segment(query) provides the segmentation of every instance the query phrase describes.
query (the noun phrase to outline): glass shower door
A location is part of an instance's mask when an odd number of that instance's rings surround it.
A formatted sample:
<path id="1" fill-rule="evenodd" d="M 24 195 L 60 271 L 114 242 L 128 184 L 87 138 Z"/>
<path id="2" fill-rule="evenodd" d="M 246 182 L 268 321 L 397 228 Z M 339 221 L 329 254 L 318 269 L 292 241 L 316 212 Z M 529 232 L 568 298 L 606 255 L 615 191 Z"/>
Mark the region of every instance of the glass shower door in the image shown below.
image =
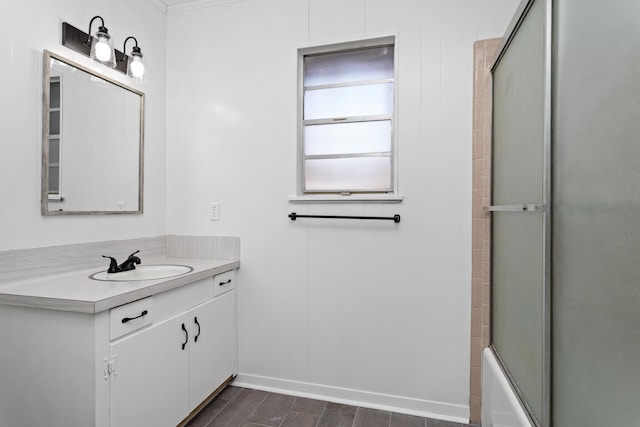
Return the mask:
<path id="1" fill-rule="evenodd" d="M 549 350 L 548 311 L 549 219 L 548 215 L 549 179 L 549 84 L 547 37 L 548 23 L 547 0 L 529 1 L 493 68 L 493 118 L 492 205 L 489 209 L 492 213 L 491 332 L 493 349 L 532 420 L 540 426 L 548 425 Z"/>
<path id="2" fill-rule="evenodd" d="M 555 427 L 572 426 L 591 427 L 640 425 L 640 82 L 639 74 L 640 1 L 621 1 L 582 0 L 578 1 L 557 1 L 555 22 L 557 29 L 554 44 L 557 54 L 554 103 L 554 163 L 553 322 L 553 423 Z"/>

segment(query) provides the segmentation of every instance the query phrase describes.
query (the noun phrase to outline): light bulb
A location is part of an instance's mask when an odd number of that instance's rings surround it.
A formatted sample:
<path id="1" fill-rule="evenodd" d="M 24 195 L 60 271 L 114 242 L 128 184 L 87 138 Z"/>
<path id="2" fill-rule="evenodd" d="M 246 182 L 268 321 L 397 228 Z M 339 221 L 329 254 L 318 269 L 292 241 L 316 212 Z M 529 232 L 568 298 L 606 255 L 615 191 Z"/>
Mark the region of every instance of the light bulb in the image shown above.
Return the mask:
<path id="1" fill-rule="evenodd" d="M 143 76 L 145 71 L 145 67 L 144 64 L 138 57 L 134 56 L 132 59 L 131 63 L 129 64 L 130 68 L 130 73 L 132 77 L 136 77 L 139 78 Z"/>
<path id="2" fill-rule="evenodd" d="M 127 72 L 128 76 L 143 81 L 143 77 L 145 73 L 145 65 L 143 60 L 143 56 L 141 50 L 137 45 L 137 39 L 136 42 L 136 46 L 133 47 L 132 51 L 131 56 L 128 61 Z M 125 46 L 126 48 L 126 41 Z"/>
<path id="3" fill-rule="evenodd" d="M 111 39 L 106 28 L 101 26 L 92 41 L 90 55 L 91 59 L 99 62 L 111 68 L 115 68 L 116 64 L 115 53 Z"/>
<path id="4" fill-rule="evenodd" d="M 97 60 L 105 62 L 109 60 L 111 53 L 111 49 L 109 45 L 105 42 L 101 41 L 97 41 L 95 48 L 95 52 L 96 58 Z"/>

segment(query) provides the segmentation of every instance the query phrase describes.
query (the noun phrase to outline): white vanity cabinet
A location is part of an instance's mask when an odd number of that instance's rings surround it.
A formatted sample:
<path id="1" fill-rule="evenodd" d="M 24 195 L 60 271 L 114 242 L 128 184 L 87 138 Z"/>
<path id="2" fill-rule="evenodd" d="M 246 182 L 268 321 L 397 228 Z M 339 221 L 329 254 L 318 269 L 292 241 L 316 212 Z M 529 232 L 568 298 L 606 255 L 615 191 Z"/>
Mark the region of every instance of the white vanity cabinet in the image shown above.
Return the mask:
<path id="1" fill-rule="evenodd" d="M 189 405 L 191 409 L 195 408 L 212 393 L 215 389 L 232 375 L 237 374 L 237 340 L 236 327 L 235 292 L 229 292 L 191 310 L 188 314 L 188 320 L 191 325 L 189 361 Z"/>
<path id="2" fill-rule="evenodd" d="M 112 340 L 110 346 L 110 360 L 107 367 L 110 384 L 110 426 L 118 427 L 149 425 L 158 426 L 176 426 L 231 376 L 236 374 L 237 337 L 235 277 L 235 270 L 211 278 L 202 280 L 181 288 L 132 303 L 135 307 L 127 314 L 128 304 L 111 310 L 111 325 L 140 316 L 125 323 L 139 322 L 143 324 L 149 321 L 149 316 L 153 317 L 152 323 L 124 336 Z M 216 295 L 215 286 L 219 286 L 224 281 L 228 287 L 224 293 Z"/>
<path id="3" fill-rule="evenodd" d="M 111 345 L 111 361 L 109 365 L 110 385 L 110 426 L 176 426 L 190 412 L 188 406 L 189 382 L 189 358 L 186 350 L 181 350 L 181 339 L 180 326 L 185 324 L 185 315 L 166 320 L 143 331 L 127 337 Z"/>
<path id="4" fill-rule="evenodd" d="M 23 307 L 0 306 L 1 339 L 0 365 L 0 426 L 70 426 L 74 425 L 108 427 L 151 426 L 176 426 L 208 400 L 237 373 L 237 328 L 236 269 L 212 276 L 95 314 L 89 314 Z"/>
<path id="5" fill-rule="evenodd" d="M 139 316 L 139 318 L 126 323 L 147 322 L 150 315 L 154 318 L 150 325 L 112 341 L 110 345 L 110 361 L 107 368 L 110 382 L 110 425 L 119 427 L 148 425 L 159 426 L 175 426 L 208 397 L 231 376 L 236 373 L 236 313 L 235 272 L 231 271 L 210 279 L 206 279 L 176 290 L 132 303 L 135 307 L 127 313 L 128 305 L 111 310 L 111 325 Z M 227 282 L 228 291 L 215 297 L 214 286 L 221 282 Z"/>

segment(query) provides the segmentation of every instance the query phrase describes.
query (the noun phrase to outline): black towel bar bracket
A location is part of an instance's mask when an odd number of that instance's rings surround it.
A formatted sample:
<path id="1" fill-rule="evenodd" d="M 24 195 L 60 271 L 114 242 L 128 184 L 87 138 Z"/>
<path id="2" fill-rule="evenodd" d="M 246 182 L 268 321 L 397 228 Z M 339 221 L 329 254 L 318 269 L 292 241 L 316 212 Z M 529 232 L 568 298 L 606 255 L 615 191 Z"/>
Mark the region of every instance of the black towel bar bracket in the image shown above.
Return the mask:
<path id="1" fill-rule="evenodd" d="M 376 220 L 390 220 L 395 222 L 393 223 L 400 223 L 400 216 L 401 215 L 397 214 L 392 217 L 386 217 L 364 216 L 347 216 L 325 215 L 300 215 L 293 212 L 287 216 L 294 222 L 297 218 L 316 218 L 339 219 L 353 219 Z"/>

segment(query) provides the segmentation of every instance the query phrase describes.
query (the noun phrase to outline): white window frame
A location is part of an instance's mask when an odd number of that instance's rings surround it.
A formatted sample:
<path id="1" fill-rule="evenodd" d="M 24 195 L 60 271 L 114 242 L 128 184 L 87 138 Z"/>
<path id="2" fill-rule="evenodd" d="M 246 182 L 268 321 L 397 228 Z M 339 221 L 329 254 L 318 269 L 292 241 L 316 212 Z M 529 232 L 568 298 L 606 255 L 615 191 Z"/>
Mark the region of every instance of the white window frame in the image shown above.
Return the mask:
<path id="1" fill-rule="evenodd" d="M 64 197 L 62 195 L 62 190 L 61 186 L 62 182 L 62 156 L 63 158 L 62 143 L 63 139 L 62 136 L 63 130 L 62 126 L 63 114 L 63 81 L 62 76 L 50 76 L 50 87 L 53 82 L 58 85 L 59 107 L 53 107 L 49 106 L 49 115 L 52 112 L 59 112 L 58 119 L 58 134 L 51 134 L 51 124 L 49 127 L 49 133 L 48 138 L 50 146 L 52 140 L 58 140 L 58 163 L 53 165 L 50 161 L 48 166 L 49 170 L 49 177 L 51 177 L 51 172 L 52 166 L 57 167 L 57 178 L 58 186 L 57 191 L 51 191 L 49 188 L 48 199 L 51 202 L 60 202 L 64 201 Z M 49 116 L 49 121 L 51 120 Z"/>
<path id="2" fill-rule="evenodd" d="M 397 118 L 398 80 L 397 76 L 398 64 L 398 51 L 397 36 L 389 36 L 379 37 L 326 45 L 307 47 L 298 49 L 298 77 L 297 82 L 298 86 L 297 129 L 297 196 L 288 198 L 290 202 L 386 202 L 396 203 L 402 201 L 402 196 L 398 194 L 397 179 L 398 170 L 397 165 Z M 394 45 L 394 90 L 393 111 L 390 118 L 384 117 L 391 120 L 391 189 L 386 191 L 352 192 L 345 188 L 343 192 L 329 192 L 325 193 L 312 191 L 304 192 L 305 166 L 305 144 L 304 95 L 305 91 L 304 84 L 304 57 L 308 55 L 327 53 L 337 53 L 343 51 L 377 47 L 387 45 Z"/>

